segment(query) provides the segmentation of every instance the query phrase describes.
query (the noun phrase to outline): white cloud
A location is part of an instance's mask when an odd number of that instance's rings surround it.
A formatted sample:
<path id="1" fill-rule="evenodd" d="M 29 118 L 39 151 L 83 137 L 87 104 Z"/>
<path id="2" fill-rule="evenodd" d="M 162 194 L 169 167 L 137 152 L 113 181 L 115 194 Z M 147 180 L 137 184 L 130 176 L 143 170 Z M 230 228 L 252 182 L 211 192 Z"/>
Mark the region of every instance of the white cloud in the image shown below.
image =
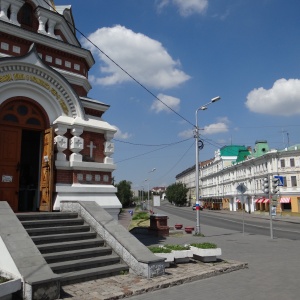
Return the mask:
<path id="1" fill-rule="evenodd" d="M 172 4 L 176 6 L 179 10 L 180 15 L 184 16 L 185 17 L 189 16 L 193 14 L 204 14 L 208 6 L 208 0 L 163 0 L 159 1 L 158 6 L 159 11 L 160 11 L 169 4 Z"/>
<path id="2" fill-rule="evenodd" d="M 228 126 L 228 122 L 229 122 L 227 118 L 225 118 L 224 122 L 219 122 L 208 125 L 203 128 L 200 128 L 200 135 L 210 135 L 227 132 L 229 131 Z M 179 133 L 178 136 L 184 138 L 189 138 L 194 136 L 194 129 L 189 129 L 191 130 L 186 130 Z"/>
<path id="3" fill-rule="evenodd" d="M 208 0 L 173 0 L 173 3 L 178 6 L 180 13 L 183 16 L 187 16 L 191 15 L 195 13 L 202 14 L 204 13 L 208 5 Z"/>
<path id="4" fill-rule="evenodd" d="M 179 132 L 178 136 L 182 138 L 190 138 L 194 136 L 194 132 L 193 129 L 189 129 L 187 130 L 186 130 Z"/>
<path id="5" fill-rule="evenodd" d="M 117 131 L 115 135 L 114 134 L 114 138 L 122 139 L 125 140 L 131 137 L 132 135 L 126 132 L 124 134 L 117 126 L 113 125 L 113 126 Z"/>
<path id="6" fill-rule="evenodd" d="M 223 122 L 219 122 L 219 123 L 210 124 L 210 125 L 204 127 L 204 129 L 202 133 L 204 135 L 210 135 L 219 133 L 228 132 L 228 126 L 227 124 Z"/>
<path id="7" fill-rule="evenodd" d="M 284 116 L 288 116 L 300 114 L 300 79 L 278 79 L 273 85 L 271 89 L 267 90 L 262 87 L 252 90 L 247 96 L 247 100 L 245 104 L 250 111 L 257 113 L 273 115 Z"/>
<path id="8" fill-rule="evenodd" d="M 156 112 L 154 113 L 159 113 L 163 111 L 170 113 L 171 111 L 168 107 L 172 108 L 175 111 L 179 111 L 180 105 L 180 99 L 170 96 L 162 94 L 160 94 L 156 97 L 162 101 L 156 100 L 152 103 L 151 110 L 153 110 Z M 166 105 L 162 104 L 165 103 Z"/>
<path id="9" fill-rule="evenodd" d="M 136 33 L 131 30 L 119 25 L 109 28 L 107 27 L 101 28 L 89 35 L 89 39 L 132 76 L 142 84 L 156 88 L 163 89 L 175 87 L 187 81 L 190 77 L 178 68 L 180 67 L 180 61 L 175 61 L 168 53 L 161 43 L 140 33 Z M 90 49 L 94 55 L 99 57 L 101 64 L 100 69 L 103 77 L 94 78 L 95 84 L 108 85 L 113 85 L 133 80 L 127 74 L 118 67 L 101 52 L 93 46 L 87 40 L 82 40 L 83 47 Z"/>

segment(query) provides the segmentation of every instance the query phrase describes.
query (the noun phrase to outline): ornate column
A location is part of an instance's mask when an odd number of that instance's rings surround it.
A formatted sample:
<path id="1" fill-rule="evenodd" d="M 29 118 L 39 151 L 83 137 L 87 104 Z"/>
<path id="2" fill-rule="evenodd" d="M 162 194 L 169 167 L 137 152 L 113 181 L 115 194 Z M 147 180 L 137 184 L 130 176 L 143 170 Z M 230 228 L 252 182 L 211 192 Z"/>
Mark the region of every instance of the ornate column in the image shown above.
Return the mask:
<path id="1" fill-rule="evenodd" d="M 20 26 L 20 24 L 17 20 L 17 15 L 21 7 L 23 6 L 24 2 L 20 0 L 13 0 L 11 4 L 10 11 L 11 9 L 10 21 L 14 24 L 18 26 Z"/>
<path id="2" fill-rule="evenodd" d="M 48 22 L 48 35 L 52 36 L 50 37 L 55 37 L 54 30 L 56 23 L 56 21 L 49 19 Z"/>
<path id="3" fill-rule="evenodd" d="M 67 149 L 68 145 L 68 140 L 64 135 L 67 131 L 67 127 L 63 125 L 58 124 L 57 128 L 55 128 L 55 131 L 56 135 L 54 139 L 54 142 L 56 146 L 56 148 L 58 152 L 56 155 L 56 160 L 61 161 L 66 161 L 66 155 L 62 152 L 65 151 Z"/>
<path id="4" fill-rule="evenodd" d="M 0 2 L 1 9 L 0 14 L 0 19 L 4 21 L 9 21 L 9 18 L 7 16 L 7 12 L 10 5 L 10 3 L 6 2 L 8 1 L 3 0 L 1 1 Z"/>
<path id="5" fill-rule="evenodd" d="M 82 155 L 78 153 L 83 150 L 84 146 L 84 140 L 80 136 L 83 132 L 83 128 L 79 127 L 75 127 L 71 130 L 71 134 L 74 136 L 70 139 L 70 144 L 69 149 L 73 152 L 70 156 L 70 162 L 76 161 L 77 162 L 82 162 Z"/>
<path id="6" fill-rule="evenodd" d="M 104 163 L 109 164 L 113 164 L 113 158 L 109 157 L 114 153 L 114 144 L 115 143 L 111 142 L 112 137 L 113 139 L 114 133 L 106 132 L 105 134 L 106 142 L 104 144 L 104 153 L 106 157 L 104 159 Z"/>

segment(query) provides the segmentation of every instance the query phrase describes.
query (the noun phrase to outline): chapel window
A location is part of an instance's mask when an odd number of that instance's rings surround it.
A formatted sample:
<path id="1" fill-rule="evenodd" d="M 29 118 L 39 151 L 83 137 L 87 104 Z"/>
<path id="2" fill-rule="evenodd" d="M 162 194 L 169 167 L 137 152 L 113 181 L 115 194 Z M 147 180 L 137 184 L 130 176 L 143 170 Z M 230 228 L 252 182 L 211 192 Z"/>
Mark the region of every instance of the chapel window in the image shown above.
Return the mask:
<path id="1" fill-rule="evenodd" d="M 20 126 L 23 126 L 31 128 L 45 128 L 45 122 L 42 112 L 37 113 L 37 108 L 33 104 L 28 101 L 24 100 L 16 100 L 13 104 L 9 103 L 5 106 L 1 107 L 0 114 L 0 124 L 8 124 L 6 125 L 12 124 Z"/>
<path id="2" fill-rule="evenodd" d="M 25 28 L 29 30 L 36 31 L 37 31 L 39 24 L 37 19 L 34 13 L 34 8 L 31 4 L 27 3 L 25 3 L 22 7 L 18 13 L 18 21 L 21 25 L 22 28 Z"/>

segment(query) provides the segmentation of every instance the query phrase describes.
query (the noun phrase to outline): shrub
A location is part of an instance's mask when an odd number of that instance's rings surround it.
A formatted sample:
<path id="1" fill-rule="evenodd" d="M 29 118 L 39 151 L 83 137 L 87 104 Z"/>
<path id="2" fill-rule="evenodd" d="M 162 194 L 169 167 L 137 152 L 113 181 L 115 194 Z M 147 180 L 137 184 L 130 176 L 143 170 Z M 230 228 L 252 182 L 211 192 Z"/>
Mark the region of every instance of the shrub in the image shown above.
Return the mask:
<path id="1" fill-rule="evenodd" d="M 189 250 L 190 248 L 190 246 L 188 245 L 166 245 L 163 247 L 173 250 Z"/>
<path id="2" fill-rule="evenodd" d="M 217 245 L 213 243 L 203 242 L 205 243 L 195 243 L 189 244 L 192 246 L 197 248 L 206 249 L 213 249 L 217 248 Z"/>
<path id="3" fill-rule="evenodd" d="M 167 248 L 156 246 L 149 246 L 148 249 L 153 253 L 171 253 L 172 250 Z"/>

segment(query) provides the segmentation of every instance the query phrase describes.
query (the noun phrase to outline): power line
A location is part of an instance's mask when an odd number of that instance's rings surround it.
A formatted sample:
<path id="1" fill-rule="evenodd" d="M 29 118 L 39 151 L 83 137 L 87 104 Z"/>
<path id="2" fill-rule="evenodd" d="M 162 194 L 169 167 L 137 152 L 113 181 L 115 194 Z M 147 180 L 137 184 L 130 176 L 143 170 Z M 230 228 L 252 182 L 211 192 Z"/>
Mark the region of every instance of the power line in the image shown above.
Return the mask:
<path id="1" fill-rule="evenodd" d="M 167 145 L 166 145 L 157 149 L 153 150 L 140 154 L 136 155 L 132 157 L 127 158 L 116 162 L 116 163 L 120 163 L 126 161 L 139 157 L 144 156 L 151 153 L 164 149 L 168 147 L 173 146 L 173 144 L 169 144 Z M 189 139 L 185 140 L 186 141 Z"/>
<path id="2" fill-rule="evenodd" d="M 180 114 L 160 99 L 151 91 L 143 84 L 121 66 L 113 59 L 94 43 L 81 31 L 67 20 L 65 18 L 63 15 L 59 15 L 64 18 L 66 22 L 74 28 L 76 32 L 77 32 L 81 35 L 90 43 L 97 49 L 107 58 L 121 70 L 135 82 L 147 92 L 157 100 L 167 107 L 170 110 L 182 119 L 194 127 L 195 125 Z M 53 8 L 56 13 L 59 14 L 56 9 L 57 8 L 53 7 L 46 2 L 46 0 L 43 1 L 48 5 Z"/>
<path id="3" fill-rule="evenodd" d="M 182 143 L 191 139 L 192 138 L 190 138 L 183 140 L 171 143 L 165 144 L 141 144 L 129 142 L 120 140 L 113 138 L 114 141 L 126 144 L 137 146 L 155 147 L 168 146 L 176 145 L 177 144 Z"/>
<path id="4" fill-rule="evenodd" d="M 164 178 L 165 177 L 178 165 L 190 150 L 195 143 L 193 142 L 181 157 L 174 165 L 174 166 L 167 171 L 164 175 L 159 178 L 159 179 L 161 182 Z"/>

